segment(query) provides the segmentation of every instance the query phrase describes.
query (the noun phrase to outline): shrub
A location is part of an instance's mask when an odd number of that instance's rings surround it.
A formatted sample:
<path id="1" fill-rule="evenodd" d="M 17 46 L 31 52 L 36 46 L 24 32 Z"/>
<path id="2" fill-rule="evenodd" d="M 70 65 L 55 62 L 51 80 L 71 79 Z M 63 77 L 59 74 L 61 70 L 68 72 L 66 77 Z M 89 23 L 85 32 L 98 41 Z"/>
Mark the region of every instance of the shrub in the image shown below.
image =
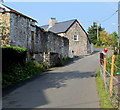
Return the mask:
<path id="1" fill-rule="evenodd" d="M 26 55 L 27 51 L 26 48 L 18 47 L 14 47 L 8 46 L 10 47 L 2 47 L 2 84 L 3 88 L 8 86 L 19 82 L 33 77 L 35 75 L 41 72 L 41 71 L 45 71 L 46 69 L 46 65 L 44 66 L 45 65 L 38 63 L 40 62 L 36 62 L 30 61 L 31 62 L 26 62 Z"/>
<path id="2" fill-rule="evenodd" d="M 32 62 L 28 62 L 21 65 L 22 64 L 13 65 L 9 66 L 3 74 L 2 77 L 3 77 L 2 82 L 2 84 L 3 88 L 8 86 L 19 82 L 33 77 L 34 75 L 39 74 L 41 73 L 39 72 L 45 71 L 45 66 L 44 68 L 43 64 L 41 64 L 38 62 L 34 62 L 30 61 Z"/>
<path id="3" fill-rule="evenodd" d="M 26 51 L 27 53 L 26 48 L 19 47 L 15 47 L 9 46 L 7 47 L 2 47 L 2 63 L 3 71 L 8 67 L 11 65 L 16 64 L 23 64 L 26 60 Z"/>

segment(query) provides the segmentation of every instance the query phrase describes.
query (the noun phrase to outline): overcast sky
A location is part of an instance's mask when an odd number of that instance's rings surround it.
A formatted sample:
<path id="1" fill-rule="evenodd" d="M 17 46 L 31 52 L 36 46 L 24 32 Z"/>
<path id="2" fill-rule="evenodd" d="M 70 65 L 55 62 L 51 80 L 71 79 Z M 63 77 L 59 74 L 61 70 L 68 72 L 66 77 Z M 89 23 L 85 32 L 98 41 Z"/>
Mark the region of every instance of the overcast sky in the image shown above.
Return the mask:
<path id="1" fill-rule="evenodd" d="M 38 25 L 43 25 L 48 24 L 48 20 L 52 17 L 57 19 L 58 22 L 67 21 L 67 20 L 76 19 L 80 22 L 84 29 L 87 31 L 88 27 L 92 25 L 91 24 L 95 21 L 98 21 L 99 25 L 100 23 L 102 27 L 106 29 L 107 32 L 111 33 L 115 31 L 117 32 L 118 30 L 118 12 L 116 12 L 118 9 L 118 2 L 5 2 L 4 4 L 12 8 L 37 20 L 38 21 Z"/>

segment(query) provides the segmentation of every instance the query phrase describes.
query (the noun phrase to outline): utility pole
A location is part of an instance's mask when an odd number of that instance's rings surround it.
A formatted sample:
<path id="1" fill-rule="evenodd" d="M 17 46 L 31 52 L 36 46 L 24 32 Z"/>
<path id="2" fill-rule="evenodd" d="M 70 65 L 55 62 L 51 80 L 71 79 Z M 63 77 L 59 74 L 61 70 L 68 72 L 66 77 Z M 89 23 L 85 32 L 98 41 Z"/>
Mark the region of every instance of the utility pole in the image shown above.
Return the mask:
<path id="1" fill-rule="evenodd" d="M 99 34 L 98 25 L 98 21 L 96 21 L 97 27 L 97 41 L 99 41 Z"/>
<path id="2" fill-rule="evenodd" d="M 118 3 L 118 53 L 120 53 L 120 0 Z M 120 85 L 118 85 L 118 110 L 120 110 Z M 120 82 L 120 77 L 118 75 L 118 82 Z"/>
<path id="3" fill-rule="evenodd" d="M 118 3 L 118 48 L 120 48 L 120 0 Z M 118 53 L 120 53 L 120 49 L 118 49 Z"/>

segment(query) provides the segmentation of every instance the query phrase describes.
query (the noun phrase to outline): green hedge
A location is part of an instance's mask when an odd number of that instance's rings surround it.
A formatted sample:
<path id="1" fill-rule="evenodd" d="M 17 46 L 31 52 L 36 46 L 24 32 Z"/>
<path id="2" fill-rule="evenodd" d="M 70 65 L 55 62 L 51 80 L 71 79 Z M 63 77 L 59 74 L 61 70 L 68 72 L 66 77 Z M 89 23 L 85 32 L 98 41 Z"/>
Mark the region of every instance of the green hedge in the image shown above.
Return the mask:
<path id="1" fill-rule="evenodd" d="M 11 65 L 18 64 L 23 64 L 26 60 L 26 52 L 27 54 L 26 48 L 19 47 L 15 47 L 10 46 L 6 47 L 2 47 L 2 65 L 3 71 L 7 69 L 5 68 L 7 68 Z"/>
<path id="2" fill-rule="evenodd" d="M 14 65 L 10 65 L 8 68 L 7 67 L 5 72 L 3 72 L 2 77 L 2 87 L 4 88 L 8 86 L 12 85 L 25 80 L 33 77 L 34 75 L 39 74 L 43 71 L 47 70 L 46 69 L 44 65 L 37 62 L 28 62 L 26 63 L 25 63 L 21 65 L 20 64 Z"/>

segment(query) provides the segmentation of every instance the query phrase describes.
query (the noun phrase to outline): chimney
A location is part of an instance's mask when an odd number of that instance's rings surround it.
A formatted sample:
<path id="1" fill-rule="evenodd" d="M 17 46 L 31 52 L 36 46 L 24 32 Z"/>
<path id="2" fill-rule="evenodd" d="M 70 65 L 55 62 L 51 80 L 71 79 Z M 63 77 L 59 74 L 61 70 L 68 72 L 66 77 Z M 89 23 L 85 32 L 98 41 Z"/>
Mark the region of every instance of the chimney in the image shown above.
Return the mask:
<path id="1" fill-rule="evenodd" d="M 49 28 L 50 28 L 56 24 L 54 23 L 58 23 L 57 22 L 56 18 L 51 18 L 49 21 Z"/>

